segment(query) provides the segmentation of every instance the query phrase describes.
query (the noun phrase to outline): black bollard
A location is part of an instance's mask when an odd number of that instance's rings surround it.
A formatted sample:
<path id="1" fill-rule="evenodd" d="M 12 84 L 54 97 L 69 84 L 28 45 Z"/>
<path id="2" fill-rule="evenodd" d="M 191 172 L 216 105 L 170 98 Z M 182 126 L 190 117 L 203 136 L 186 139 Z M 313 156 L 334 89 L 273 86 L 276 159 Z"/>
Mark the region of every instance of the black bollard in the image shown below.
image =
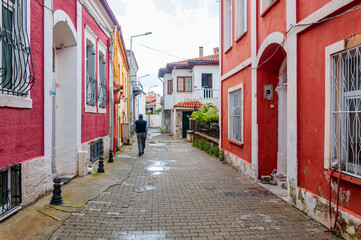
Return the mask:
<path id="1" fill-rule="evenodd" d="M 105 173 L 104 168 L 104 160 L 103 156 L 100 156 L 99 162 L 98 173 Z"/>
<path id="2" fill-rule="evenodd" d="M 53 195 L 50 204 L 57 205 L 62 205 L 64 203 L 61 194 L 61 184 L 60 184 L 62 181 L 60 177 L 56 177 L 53 182 L 54 182 L 54 186 Z"/>
<path id="3" fill-rule="evenodd" d="M 113 151 L 111 148 L 109 151 L 109 156 L 108 163 L 114 163 L 113 155 Z"/>

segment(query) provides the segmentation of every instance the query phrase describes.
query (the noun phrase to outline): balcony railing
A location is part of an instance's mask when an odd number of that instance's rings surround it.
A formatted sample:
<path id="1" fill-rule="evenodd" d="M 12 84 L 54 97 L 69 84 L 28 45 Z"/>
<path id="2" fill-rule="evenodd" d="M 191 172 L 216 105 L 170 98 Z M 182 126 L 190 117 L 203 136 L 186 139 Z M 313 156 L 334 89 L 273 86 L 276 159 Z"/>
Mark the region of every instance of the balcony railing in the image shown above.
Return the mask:
<path id="1" fill-rule="evenodd" d="M 142 90 L 143 92 L 143 87 L 141 83 L 139 82 L 141 81 L 136 81 L 138 82 L 133 82 L 132 87 L 133 91 L 133 95 L 136 96 L 140 94 L 141 94 Z"/>
<path id="2" fill-rule="evenodd" d="M 196 100 L 197 99 L 220 99 L 220 93 L 219 89 L 207 88 L 196 88 L 194 92 Z"/>

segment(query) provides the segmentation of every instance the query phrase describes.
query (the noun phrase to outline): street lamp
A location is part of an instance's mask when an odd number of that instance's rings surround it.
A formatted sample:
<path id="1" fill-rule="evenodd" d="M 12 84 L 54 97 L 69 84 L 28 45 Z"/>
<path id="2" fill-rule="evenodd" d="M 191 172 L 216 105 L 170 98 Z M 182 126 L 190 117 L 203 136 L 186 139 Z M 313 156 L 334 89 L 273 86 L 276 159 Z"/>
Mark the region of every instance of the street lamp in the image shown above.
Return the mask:
<path id="1" fill-rule="evenodd" d="M 144 36 L 152 34 L 152 32 L 147 32 L 143 34 L 135 35 L 131 36 L 130 41 L 130 58 L 129 63 L 130 67 L 129 74 L 129 86 L 128 99 L 129 109 L 128 107 L 129 112 L 128 117 L 129 115 L 129 132 L 128 130 L 129 138 L 129 144 L 131 143 L 130 141 L 131 123 L 131 101 L 132 97 L 131 88 L 132 80 L 131 82 L 132 70 L 132 44 L 133 38 L 138 37 Z"/>
<path id="2" fill-rule="evenodd" d="M 151 87 L 149 87 L 148 94 L 150 94 L 150 89 L 158 86 L 159 85 L 155 85 Z"/>

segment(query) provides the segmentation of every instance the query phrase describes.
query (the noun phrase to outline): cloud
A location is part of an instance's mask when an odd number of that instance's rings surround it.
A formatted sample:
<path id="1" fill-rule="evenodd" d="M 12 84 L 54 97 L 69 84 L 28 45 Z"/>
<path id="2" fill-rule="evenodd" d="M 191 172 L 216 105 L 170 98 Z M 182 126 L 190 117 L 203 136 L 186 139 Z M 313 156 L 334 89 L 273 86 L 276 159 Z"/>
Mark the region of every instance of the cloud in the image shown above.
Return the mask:
<path id="1" fill-rule="evenodd" d="M 138 76 L 149 74 L 151 75 L 141 80 L 147 93 L 149 87 L 156 85 L 159 87 L 151 89 L 162 94 L 161 86 L 162 84 L 157 77 L 159 68 L 164 67 L 167 63 L 182 60 L 146 48 L 136 43 L 139 43 L 186 59 L 198 56 L 198 50 L 199 46 L 203 46 L 205 55 L 212 54 L 213 48 L 219 46 L 219 35 L 218 4 L 215 0 L 111 0 L 109 3 L 121 26 L 127 47 L 129 49 L 130 41 L 130 36 L 144 33 L 150 31 L 154 33 L 151 35 L 134 38 L 132 48 L 136 56 L 139 67 Z"/>

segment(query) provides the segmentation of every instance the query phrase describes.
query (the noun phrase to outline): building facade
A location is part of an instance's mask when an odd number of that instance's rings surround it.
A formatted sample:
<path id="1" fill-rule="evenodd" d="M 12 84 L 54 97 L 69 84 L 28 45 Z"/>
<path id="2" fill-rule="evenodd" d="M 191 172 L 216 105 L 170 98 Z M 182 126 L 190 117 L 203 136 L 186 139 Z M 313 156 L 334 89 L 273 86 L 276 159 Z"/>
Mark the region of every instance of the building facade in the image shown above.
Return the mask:
<path id="1" fill-rule="evenodd" d="M 56 1 L 46 0 L 41 4 L 36 0 L 27 1 L 14 0 L 2 2 L 2 26 L 6 29 L 6 34 L 1 35 L 1 47 L 3 56 L 0 80 L 0 121 L 3 125 L 0 131 L 0 169 L 1 189 L 0 216 L 1 220 L 24 206 L 29 204 L 51 189 L 54 176 L 64 176 L 69 179 L 76 175 L 88 161 L 93 166 L 101 155 L 107 156 L 109 151 L 109 91 L 113 86 L 112 82 L 111 49 L 112 32 L 117 22 L 106 1 L 102 0 L 83 1 L 79 0 Z"/>
<path id="2" fill-rule="evenodd" d="M 220 9 L 221 17 L 221 107 L 221 144 L 226 160 L 241 170 L 245 174 L 255 179 L 270 175 L 280 182 L 285 181 L 289 202 L 326 226 L 334 226 L 336 209 L 339 209 L 337 228 L 345 237 L 360 236 L 361 212 L 359 201 L 361 193 L 361 137 L 360 130 L 361 104 L 360 66 L 361 28 L 356 22 L 361 18 L 360 1 L 340 1 L 334 0 L 316 1 L 294 0 L 289 1 L 279 0 L 222 0 Z M 329 207 L 330 203 L 332 211 L 330 219 Z"/>
<path id="3" fill-rule="evenodd" d="M 207 56 L 203 56 L 203 49 L 200 48 L 200 57 L 177 62 L 168 63 L 166 67 L 159 70 L 158 76 L 163 78 L 163 100 L 162 127 L 163 131 L 172 133 L 175 138 L 186 138 L 186 131 L 190 128 L 189 123 L 189 117 L 195 109 L 206 103 L 211 103 L 219 108 L 220 102 L 220 97 L 219 62 L 219 54 L 217 53 Z"/>

